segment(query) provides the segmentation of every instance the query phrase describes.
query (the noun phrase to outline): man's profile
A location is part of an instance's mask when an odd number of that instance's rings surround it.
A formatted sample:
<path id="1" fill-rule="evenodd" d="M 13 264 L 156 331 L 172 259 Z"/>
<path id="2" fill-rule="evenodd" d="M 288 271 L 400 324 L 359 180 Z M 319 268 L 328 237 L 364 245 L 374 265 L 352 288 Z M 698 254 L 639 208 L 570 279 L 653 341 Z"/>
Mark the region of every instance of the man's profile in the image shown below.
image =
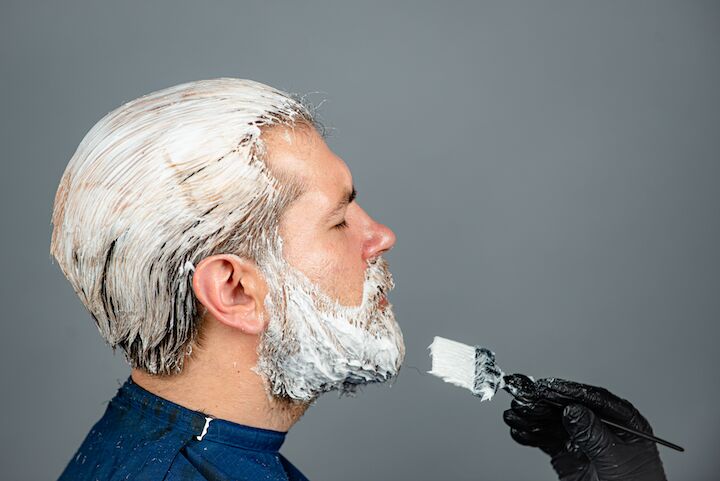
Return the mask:
<path id="1" fill-rule="evenodd" d="M 327 146 L 311 109 L 295 97 L 255 81 L 221 78 L 180 84 L 137 98 L 108 113 L 87 133 L 66 168 L 55 197 L 50 251 L 109 345 L 120 349 L 133 370 L 61 474 L 60 480 L 306 480 L 305 476 L 279 452 L 286 433 L 320 394 L 330 391 L 353 393 L 358 386 L 389 381 L 398 375 L 405 353 L 403 337 L 386 294 L 395 286 L 383 255 L 395 245 L 395 233 L 369 216 L 358 204 L 350 170 Z M 543 450 L 561 481 L 665 480 L 657 446 L 649 439 L 610 429 L 602 419 L 651 435 L 652 427 L 630 402 L 602 388 L 556 378 L 534 380 L 528 395 L 514 400 L 502 416 L 515 442 Z"/>
<path id="2" fill-rule="evenodd" d="M 94 320 L 102 337 L 114 349 L 120 347 L 133 371 L 68 464 L 60 479 L 306 479 L 278 450 L 286 433 L 318 395 L 331 390 L 351 393 L 358 385 L 387 381 L 397 375 L 405 353 L 402 335 L 385 294 L 394 286 L 383 254 L 394 246 L 395 233 L 369 216 L 358 204 L 349 169 L 326 145 L 310 109 L 292 96 L 254 81 L 225 78 L 186 83 L 157 91 L 127 103 L 107 114 L 87 133 L 66 168 L 55 197 L 51 253 Z"/>

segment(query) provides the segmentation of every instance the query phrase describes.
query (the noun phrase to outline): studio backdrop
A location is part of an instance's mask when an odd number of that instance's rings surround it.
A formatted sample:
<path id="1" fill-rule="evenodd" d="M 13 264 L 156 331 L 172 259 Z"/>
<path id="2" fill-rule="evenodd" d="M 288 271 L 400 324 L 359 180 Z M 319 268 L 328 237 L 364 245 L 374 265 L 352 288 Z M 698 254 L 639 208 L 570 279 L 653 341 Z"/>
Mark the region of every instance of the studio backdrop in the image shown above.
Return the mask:
<path id="1" fill-rule="evenodd" d="M 2 327 L 0 362 L 3 384 L 2 478 L 14 481 L 56 479 L 130 371 L 121 354 L 104 345 L 91 318 L 49 254 L 52 204 L 61 175 L 83 136 L 107 112 L 146 93 L 191 80 L 221 77 L 249 78 L 304 96 L 316 105 L 328 132 L 327 144 L 350 166 L 362 208 L 397 234 L 397 244 L 386 257 L 397 286 L 390 296 L 408 350 L 402 372 L 392 385 L 367 386 L 356 397 L 322 396 L 289 433 L 282 452 L 312 480 L 556 480 L 546 454 L 514 443 L 501 417 L 511 399 L 503 392 L 487 403 L 430 375 L 429 345 L 435 335 L 492 348 L 502 368 L 539 377 L 554 376 L 602 386 L 631 401 L 650 421 L 656 433 L 686 447 L 685 454 L 659 447 L 669 480 L 717 480 L 720 385 L 717 381 L 720 295 L 720 3 L 708 1 L 561 2 L 455 2 L 5 1 L 0 5 L 0 144 L 2 148 Z"/>

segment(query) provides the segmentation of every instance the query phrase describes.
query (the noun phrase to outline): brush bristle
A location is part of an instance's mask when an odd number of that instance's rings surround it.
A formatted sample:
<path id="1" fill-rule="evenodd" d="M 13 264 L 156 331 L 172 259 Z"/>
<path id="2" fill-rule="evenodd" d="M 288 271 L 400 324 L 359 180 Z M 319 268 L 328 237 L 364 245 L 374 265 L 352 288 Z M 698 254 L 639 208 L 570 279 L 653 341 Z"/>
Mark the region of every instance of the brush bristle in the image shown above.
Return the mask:
<path id="1" fill-rule="evenodd" d="M 432 367 L 429 373 L 438 377 L 451 384 L 471 390 L 473 388 L 475 376 L 475 348 L 461 343 L 440 337 L 435 336 L 432 343 L 429 347 L 432 360 Z"/>
<path id="2" fill-rule="evenodd" d="M 436 336 L 429 347 L 432 360 L 432 367 L 429 373 L 436 376 L 449 383 L 469 390 L 483 401 L 491 399 L 499 388 L 503 386 L 503 373 L 495 364 L 494 352 L 478 346 L 471 346 L 458 342 Z"/>

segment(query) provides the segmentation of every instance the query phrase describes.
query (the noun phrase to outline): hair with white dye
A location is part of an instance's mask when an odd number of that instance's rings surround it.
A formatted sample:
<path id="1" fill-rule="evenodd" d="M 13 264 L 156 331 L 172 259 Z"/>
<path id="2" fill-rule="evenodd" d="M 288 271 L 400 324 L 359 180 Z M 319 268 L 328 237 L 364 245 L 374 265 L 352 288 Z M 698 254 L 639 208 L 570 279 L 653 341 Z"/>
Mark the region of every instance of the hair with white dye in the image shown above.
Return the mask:
<path id="1" fill-rule="evenodd" d="M 200 341 L 200 322 L 205 310 L 193 294 L 192 283 L 193 266 L 205 257 L 228 252 L 259 262 L 277 243 L 277 226 L 283 210 L 301 193 L 301 185 L 272 171 L 265 162 L 264 129 L 274 125 L 318 125 L 311 110 L 295 97 L 258 82 L 227 77 L 186 83 L 160 90 L 131 101 L 108 113 L 86 134 L 66 167 L 55 197 L 52 219 L 53 228 L 50 251 L 113 351 L 119 346 L 131 366 L 152 374 L 171 375 L 182 371 L 184 359 Z"/>

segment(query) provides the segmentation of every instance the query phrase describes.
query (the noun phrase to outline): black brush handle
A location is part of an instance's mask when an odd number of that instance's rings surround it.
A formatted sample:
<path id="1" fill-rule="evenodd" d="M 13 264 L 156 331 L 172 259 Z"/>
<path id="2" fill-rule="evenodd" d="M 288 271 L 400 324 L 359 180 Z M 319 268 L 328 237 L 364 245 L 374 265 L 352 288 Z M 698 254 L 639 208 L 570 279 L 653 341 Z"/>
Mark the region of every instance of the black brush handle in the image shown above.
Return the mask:
<path id="1" fill-rule="evenodd" d="M 634 435 L 645 439 L 650 440 L 668 447 L 681 452 L 685 451 L 683 447 L 662 439 L 653 435 L 648 434 L 619 424 L 601 417 L 599 417 L 600 421 L 605 424 Z M 563 410 L 565 406 L 557 402 L 544 399 L 542 401 Z"/>
<path id="2" fill-rule="evenodd" d="M 534 401 L 523 396 L 523 394 L 533 393 L 535 389 L 535 383 L 527 376 L 520 374 L 513 374 L 504 376 L 504 380 L 506 384 L 502 389 L 509 393 L 517 400 L 524 403 L 533 403 Z M 619 424 L 598 416 L 601 422 L 607 425 L 645 439 L 650 440 L 681 452 L 685 451 L 683 447 L 657 437 Z M 537 402 L 543 402 L 558 408 L 563 409 L 566 406 L 558 402 L 545 399 L 542 399 Z M 572 399 L 567 400 L 572 401 Z"/>

